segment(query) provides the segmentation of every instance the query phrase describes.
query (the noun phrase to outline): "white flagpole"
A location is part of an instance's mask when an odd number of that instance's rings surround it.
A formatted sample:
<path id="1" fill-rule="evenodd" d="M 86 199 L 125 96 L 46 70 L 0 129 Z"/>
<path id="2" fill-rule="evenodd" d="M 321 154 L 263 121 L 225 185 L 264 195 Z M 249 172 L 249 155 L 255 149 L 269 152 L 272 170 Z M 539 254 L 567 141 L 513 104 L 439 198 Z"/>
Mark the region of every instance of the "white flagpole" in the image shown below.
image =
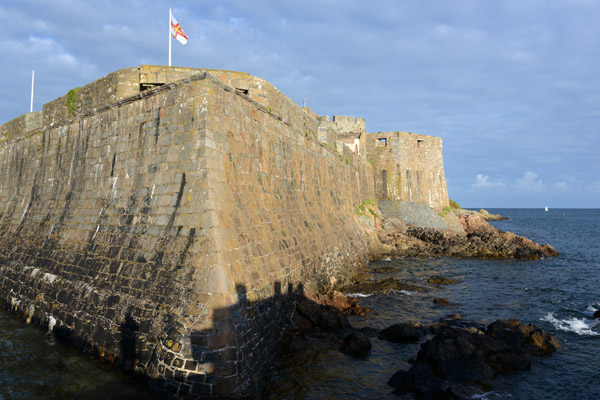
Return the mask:
<path id="1" fill-rule="evenodd" d="M 33 110 L 33 106 L 34 88 L 34 70 L 32 70 L 32 80 L 31 91 L 31 95 L 30 112 L 34 111 Z"/>
<path id="2" fill-rule="evenodd" d="M 172 12 L 170 7 L 169 12 L 169 51 L 168 66 L 171 66 L 171 27 Z"/>

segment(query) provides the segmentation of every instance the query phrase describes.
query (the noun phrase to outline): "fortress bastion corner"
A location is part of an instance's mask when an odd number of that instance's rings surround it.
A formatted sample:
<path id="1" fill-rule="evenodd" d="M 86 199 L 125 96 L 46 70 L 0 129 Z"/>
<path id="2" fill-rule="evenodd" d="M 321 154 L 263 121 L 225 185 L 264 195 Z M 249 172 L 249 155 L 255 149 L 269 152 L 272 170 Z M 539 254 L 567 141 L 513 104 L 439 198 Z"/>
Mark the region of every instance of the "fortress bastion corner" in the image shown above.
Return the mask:
<path id="1" fill-rule="evenodd" d="M 367 238 L 356 214 L 356 206 L 369 197 L 425 202 L 435 209 L 448 203 L 441 156 L 441 139 L 398 132 L 367 134 L 363 118 L 335 116 L 332 120 L 297 105 L 267 81 L 242 72 L 220 70 L 143 65 L 119 70 L 44 105 L 41 111 L 25 114 L 0 126 L 0 302 L 30 321 L 47 326 L 51 320 L 55 330 L 82 348 L 123 367 L 143 373 L 156 389 L 175 397 L 243 397 L 256 390 L 266 367 L 277 353 L 279 337 L 292 312 L 295 297 L 309 281 L 321 285 L 345 279 L 368 260 Z"/>

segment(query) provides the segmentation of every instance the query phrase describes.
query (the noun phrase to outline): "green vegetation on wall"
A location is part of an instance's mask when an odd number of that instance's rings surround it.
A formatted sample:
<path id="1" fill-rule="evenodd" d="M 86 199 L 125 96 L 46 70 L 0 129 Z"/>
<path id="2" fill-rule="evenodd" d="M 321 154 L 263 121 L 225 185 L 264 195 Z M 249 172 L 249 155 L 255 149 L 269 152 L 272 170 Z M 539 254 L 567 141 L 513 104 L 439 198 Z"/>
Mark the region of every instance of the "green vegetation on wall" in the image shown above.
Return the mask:
<path id="1" fill-rule="evenodd" d="M 375 201 L 371 198 L 367 198 L 369 199 L 362 201 L 360 205 L 358 207 L 357 205 L 356 213 L 359 215 L 363 216 L 367 216 L 367 212 L 369 212 L 372 216 L 377 217 L 378 217 L 377 213 L 375 211 L 376 205 Z"/>
<path id="2" fill-rule="evenodd" d="M 80 87 L 75 87 L 77 88 L 72 89 L 67 93 L 66 98 L 66 105 L 70 113 L 70 114 L 75 115 L 76 111 L 76 104 L 77 92 L 79 88 Z"/>
<path id="3" fill-rule="evenodd" d="M 457 202 L 451 199 L 449 201 L 450 208 L 453 209 L 461 209 L 461 208 Z"/>

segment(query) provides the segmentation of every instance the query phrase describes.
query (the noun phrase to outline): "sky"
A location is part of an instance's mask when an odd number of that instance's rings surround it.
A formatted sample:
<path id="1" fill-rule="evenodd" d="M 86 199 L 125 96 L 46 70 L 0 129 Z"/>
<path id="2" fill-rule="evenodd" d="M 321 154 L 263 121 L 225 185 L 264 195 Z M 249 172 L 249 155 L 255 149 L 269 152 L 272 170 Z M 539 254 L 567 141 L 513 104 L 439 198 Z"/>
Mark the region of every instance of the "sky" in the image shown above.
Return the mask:
<path id="1" fill-rule="evenodd" d="M 190 40 L 185 46 L 172 41 L 173 66 L 239 70 L 265 79 L 301 106 L 303 102 L 319 115 L 347 115 L 365 118 L 368 132 L 404 131 L 443 137 L 446 178 L 450 197 L 466 208 L 500 208 L 505 207 L 600 208 L 600 123 L 600 0 L 302 0 L 169 1 L 161 0 L 0 0 L 0 124 L 29 111 L 32 69 L 35 73 L 34 110 L 41 110 L 43 104 L 114 71 L 143 64 L 168 65 L 169 7 Z"/>

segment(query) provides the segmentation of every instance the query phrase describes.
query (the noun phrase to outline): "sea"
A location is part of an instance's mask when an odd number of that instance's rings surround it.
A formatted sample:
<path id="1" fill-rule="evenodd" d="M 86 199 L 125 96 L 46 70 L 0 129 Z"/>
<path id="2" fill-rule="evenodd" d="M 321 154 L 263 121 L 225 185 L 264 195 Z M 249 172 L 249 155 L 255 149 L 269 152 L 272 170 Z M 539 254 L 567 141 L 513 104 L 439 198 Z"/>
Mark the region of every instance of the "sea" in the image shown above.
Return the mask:
<path id="1" fill-rule="evenodd" d="M 591 317 L 600 307 L 600 209 L 541 209 L 487 209 L 492 213 L 499 213 L 509 220 L 491 222 L 497 228 L 524 236 L 540 243 L 550 243 L 560 252 L 559 256 L 535 261 L 523 260 L 486 260 L 455 258 L 399 258 L 373 262 L 368 266 L 373 279 L 393 278 L 423 287 L 425 291 L 392 291 L 384 294 L 354 293 L 360 304 L 372 311 L 363 317 L 351 316 L 350 323 L 357 328 L 368 327 L 381 329 L 396 323 L 410 321 L 431 324 L 450 314 L 459 314 L 463 320 L 474 320 L 488 324 L 498 319 L 515 318 L 527 324 L 531 323 L 548 331 L 558 339 L 562 347 L 553 354 L 533 359 L 531 370 L 502 375 L 495 380 L 493 389 L 477 399 L 600 399 L 600 321 Z M 143 382 L 57 340 L 52 333 L 27 324 L 6 311 L 0 311 L 0 399 L 155 399 Z M 387 381 L 397 370 L 410 368 L 408 361 L 418 353 L 420 344 L 395 344 L 372 337 L 372 349 L 366 356 L 355 358 L 342 354 L 332 340 L 310 339 L 300 351 L 276 361 L 268 372 L 259 399 L 401 399 L 406 398 L 394 395 Z M 457 280 L 457 284 L 437 285 L 426 282 L 433 274 Z M 433 298 L 445 298 L 454 305 L 442 306 L 433 303 Z"/>

